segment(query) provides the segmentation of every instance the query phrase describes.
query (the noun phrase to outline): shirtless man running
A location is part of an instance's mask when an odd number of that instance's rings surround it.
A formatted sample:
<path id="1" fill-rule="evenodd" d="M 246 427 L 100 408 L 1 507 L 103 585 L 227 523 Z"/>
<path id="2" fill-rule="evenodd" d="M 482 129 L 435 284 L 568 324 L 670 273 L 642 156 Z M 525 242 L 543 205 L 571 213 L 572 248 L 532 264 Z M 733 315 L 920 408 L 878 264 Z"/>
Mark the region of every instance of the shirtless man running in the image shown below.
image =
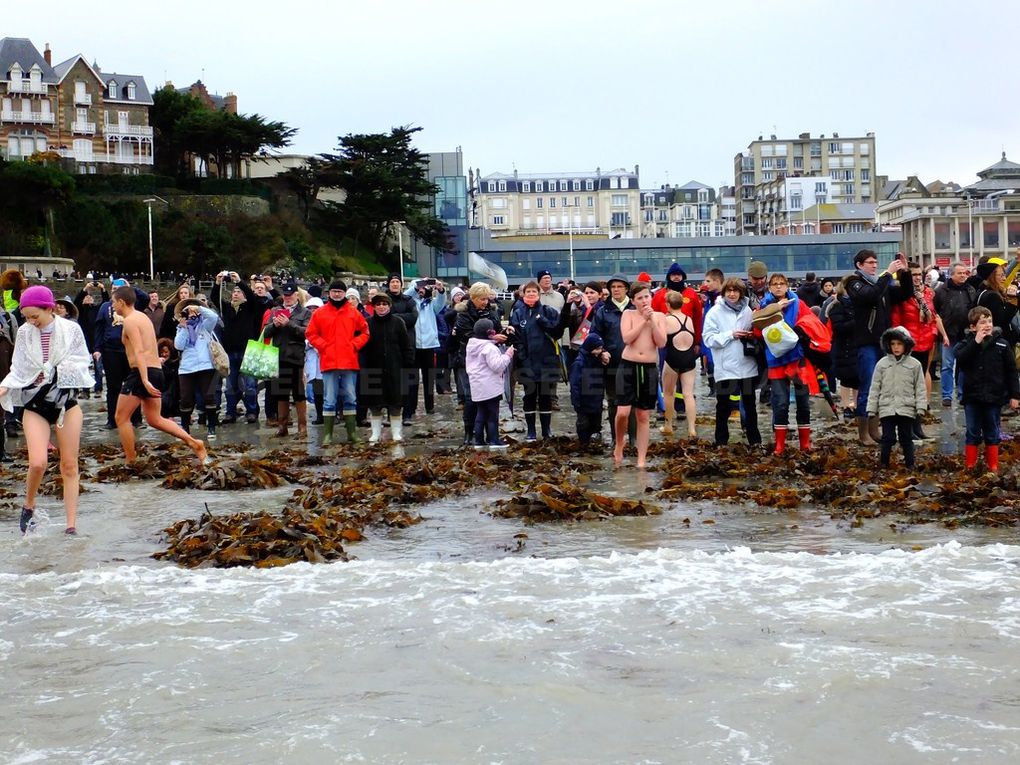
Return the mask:
<path id="1" fill-rule="evenodd" d="M 645 468 L 649 440 L 650 412 L 656 410 L 658 389 L 658 349 L 666 345 L 665 317 L 652 308 L 652 297 L 649 285 L 638 281 L 630 290 L 630 297 L 637 310 L 621 312 L 621 334 L 625 346 L 616 379 L 618 402 L 615 426 L 614 464 L 622 463 L 628 421 L 632 406 L 635 410 L 637 425 L 636 441 L 638 468 Z"/>
<path id="2" fill-rule="evenodd" d="M 194 452 L 201 466 L 206 464 L 208 457 L 206 448 L 203 442 L 192 437 L 176 423 L 161 416 L 161 399 L 162 369 L 158 357 L 155 333 L 152 323 L 147 316 L 135 310 L 136 293 L 131 286 L 116 288 L 112 296 L 112 309 L 123 321 L 122 340 L 125 348 L 130 370 L 124 381 L 117 403 L 115 419 L 127 463 L 131 464 L 136 459 L 135 438 L 131 417 L 140 405 L 148 425 L 184 441 Z"/>

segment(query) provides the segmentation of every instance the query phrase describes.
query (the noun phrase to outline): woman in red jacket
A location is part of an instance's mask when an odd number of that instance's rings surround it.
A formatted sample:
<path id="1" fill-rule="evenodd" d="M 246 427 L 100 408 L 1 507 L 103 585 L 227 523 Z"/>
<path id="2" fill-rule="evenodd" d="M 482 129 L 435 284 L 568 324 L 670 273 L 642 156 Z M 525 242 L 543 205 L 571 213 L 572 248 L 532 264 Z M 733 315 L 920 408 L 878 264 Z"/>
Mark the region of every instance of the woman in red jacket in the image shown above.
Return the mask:
<path id="1" fill-rule="evenodd" d="M 924 283 L 922 270 L 919 264 L 912 262 L 908 263 L 913 285 L 913 296 L 893 306 L 891 313 L 891 326 L 902 326 L 909 332 L 915 343 L 911 355 L 920 361 L 924 371 L 926 391 L 929 401 L 931 396 L 932 382 L 930 371 L 932 353 L 937 338 L 944 334 L 941 325 L 941 320 L 934 309 L 934 292 Z M 919 418 L 914 425 L 914 435 L 918 438 L 925 438 Z"/>

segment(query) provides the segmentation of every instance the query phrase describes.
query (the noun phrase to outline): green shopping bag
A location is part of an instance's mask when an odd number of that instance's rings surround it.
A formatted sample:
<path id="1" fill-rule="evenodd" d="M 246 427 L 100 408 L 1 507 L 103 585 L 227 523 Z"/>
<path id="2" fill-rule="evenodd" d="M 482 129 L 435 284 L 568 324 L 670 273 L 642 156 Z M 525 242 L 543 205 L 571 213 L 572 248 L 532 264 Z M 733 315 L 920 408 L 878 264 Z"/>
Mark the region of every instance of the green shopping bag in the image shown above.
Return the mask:
<path id="1" fill-rule="evenodd" d="M 264 329 L 257 340 L 249 340 L 243 357 L 240 369 L 241 374 L 252 377 L 259 381 L 279 377 L 279 348 L 272 344 L 265 344 L 264 339 L 265 331 Z"/>

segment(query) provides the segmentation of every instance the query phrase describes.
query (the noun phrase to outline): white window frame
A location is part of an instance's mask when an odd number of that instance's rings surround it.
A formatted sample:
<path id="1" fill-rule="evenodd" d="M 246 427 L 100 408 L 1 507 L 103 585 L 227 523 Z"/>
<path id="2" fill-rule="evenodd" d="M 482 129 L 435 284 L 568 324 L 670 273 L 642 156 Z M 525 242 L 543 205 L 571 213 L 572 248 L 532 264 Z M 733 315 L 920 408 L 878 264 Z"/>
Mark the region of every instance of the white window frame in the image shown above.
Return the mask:
<path id="1" fill-rule="evenodd" d="M 492 225 L 506 225 L 506 215 L 492 215 Z"/>
<path id="2" fill-rule="evenodd" d="M 136 92 L 136 86 L 134 82 L 128 82 L 127 87 L 127 100 L 135 100 Z"/>
<path id="3" fill-rule="evenodd" d="M 544 185 L 542 181 L 536 181 L 534 191 L 540 193 L 544 191 Z"/>
<path id="4" fill-rule="evenodd" d="M 585 190 L 590 191 L 594 190 L 594 183 L 593 179 L 586 179 L 585 184 Z"/>
<path id="5" fill-rule="evenodd" d="M 530 193 L 531 189 L 531 185 L 530 181 L 523 181 L 522 184 L 522 189 L 521 189 L 523 193 Z"/>
<path id="6" fill-rule="evenodd" d="M 505 180 L 500 180 L 498 183 L 498 191 L 501 192 L 506 192 L 507 189 L 507 185 Z"/>

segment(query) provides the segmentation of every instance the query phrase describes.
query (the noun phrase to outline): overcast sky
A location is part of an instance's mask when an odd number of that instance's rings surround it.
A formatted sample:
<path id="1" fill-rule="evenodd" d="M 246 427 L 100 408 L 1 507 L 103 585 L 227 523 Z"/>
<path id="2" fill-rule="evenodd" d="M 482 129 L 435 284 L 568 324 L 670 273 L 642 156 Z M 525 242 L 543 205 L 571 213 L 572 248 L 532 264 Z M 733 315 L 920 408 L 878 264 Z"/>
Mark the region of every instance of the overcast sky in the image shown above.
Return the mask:
<path id="1" fill-rule="evenodd" d="M 240 111 L 283 121 L 299 129 L 291 150 L 300 153 L 330 152 L 347 132 L 382 132 L 398 124 L 422 126 L 417 146 L 426 151 L 464 150 L 465 165 L 489 172 L 539 172 L 639 166 L 644 188 L 695 179 L 713 186 L 732 183 L 732 157 L 759 135 L 877 134 L 877 173 L 968 183 L 1003 152 L 1020 162 L 1020 108 L 1016 44 L 1020 3 L 1005 1 L 867 0 L 845 3 L 776 0 L 589 2 L 518 0 L 502 3 L 423 0 L 197 2 L 193 0 L 108 7 L 85 13 L 81 4 L 56 0 L 42 10 L 5 14 L 0 36 L 28 37 L 41 49 L 49 41 L 56 63 L 80 52 L 108 71 L 144 75 L 152 90 L 168 80 L 181 87 L 201 78 L 213 93 L 236 92 Z"/>

